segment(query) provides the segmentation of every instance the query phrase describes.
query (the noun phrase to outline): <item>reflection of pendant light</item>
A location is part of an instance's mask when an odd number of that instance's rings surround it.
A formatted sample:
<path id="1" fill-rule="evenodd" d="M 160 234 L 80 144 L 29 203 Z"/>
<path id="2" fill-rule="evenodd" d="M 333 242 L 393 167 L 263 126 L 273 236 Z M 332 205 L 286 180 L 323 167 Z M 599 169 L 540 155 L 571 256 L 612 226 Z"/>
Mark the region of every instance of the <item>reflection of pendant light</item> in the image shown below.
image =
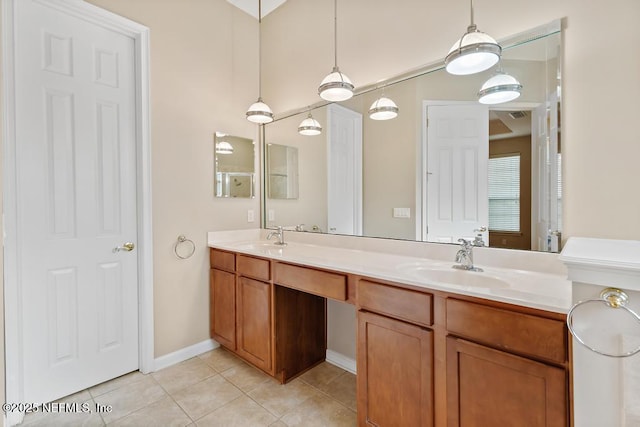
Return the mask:
<path id="1" fill-rule="evenodd" d="M 478 93 L 479 102 L 483 104 L 497 104 L 511 101 L 519 97 L 521 93 L 522 86 L 517 79 L 501 70 L 498 70 L 495 75 L 494 75 L 485 82 Z"/>
<path id="2" fill-rule="evenodd" d="M 225 141 L 221 141 L 216 144 L 216 153 L 219 154 L 232 154 L 234 150 L 232 145 L 229 142 Z"/>
<path id="3" fill-rule="evenodd" d="M 485 33 L 478 31 L 474 21 L 474 17 L 473 0 L 471 0 L 471 21 L 466 33 L 453 46 L 445 59 L 446 70 L 451 74 L 460 75 L 464 75 L 477 73 L 486 70 L 496 64 L 500 58 L 502 49 L 498 43 L 491 37 Z"/>
<path id="4" fill-rule="evenodd" d="M 337 0 L 334 0 L 334 66 L 331 73 L 323 79 L 318 89 L 319 96 L 328 101 L 336 102 L 350 99 L 353 95 L 354 86 L 348 77 L 342 73 L 340 71 L 337 64 Z"/>
<path id="5" fill-rule="evenodd" d="M 313 118 L 311 112 L 309 112 L 308 117 L 301 122 L 298 128 L 298 132 L 302 135 L 309 136 L 313 136 L 321 134 L 322 128 L 319 122 Z"/>
<path id="6" fill-rule="evenodd" d="M 384 97 L 384 93 L 382 96 L 375 101 L 371 106 L 368 112 L 371 119 L 376 120 L 388 120 L 397 117 L 399 109 L 395 103 L 391 99 Z"/>
<path id="7" fill-rule="evenodd" d="M 267 104 L 262 101 L 261 94 L 261 0 L 258 0 L 258 16 L 259 32 L 258 36 L 259 42 L 259 61 L 258 65 L 259 71 L 259 96 L 257 101 L 250 106 L 246 113 L 246 117 L 249 121 L 260 124 L 269 123 L 273 121 L 273 113 Z"/>

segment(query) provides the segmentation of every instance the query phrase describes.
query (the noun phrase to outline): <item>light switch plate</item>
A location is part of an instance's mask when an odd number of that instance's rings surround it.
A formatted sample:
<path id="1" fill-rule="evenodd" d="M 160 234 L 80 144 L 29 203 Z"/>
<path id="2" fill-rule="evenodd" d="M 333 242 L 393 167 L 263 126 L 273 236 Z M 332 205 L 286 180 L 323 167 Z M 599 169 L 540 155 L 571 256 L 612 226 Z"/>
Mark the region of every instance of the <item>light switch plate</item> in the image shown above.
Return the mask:
<path id="1" fill-rule="evenodd" d="M 410 218 L 411 214 L 410 213 L 410 208 L 393 208 L 393 217 L 396 218 Z"/>

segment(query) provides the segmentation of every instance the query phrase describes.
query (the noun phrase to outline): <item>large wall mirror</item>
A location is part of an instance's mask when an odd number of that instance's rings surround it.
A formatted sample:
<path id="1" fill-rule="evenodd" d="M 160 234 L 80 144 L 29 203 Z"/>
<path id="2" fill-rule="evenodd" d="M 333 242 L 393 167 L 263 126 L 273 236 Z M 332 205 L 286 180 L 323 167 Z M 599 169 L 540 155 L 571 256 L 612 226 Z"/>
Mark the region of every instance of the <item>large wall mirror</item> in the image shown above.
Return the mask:
<path id="1" fill-rule="evenodd" d="M 298 175 L 298 199 L 292 200 L 264 199 L 265 227 L 306 225 L 322 232 L 446 243 L 456 243 L 458 238 L 481 239 L 487 246 L 555 252 L 559 250 L 562 212 L 560 113 L 561 93 L 561 29 L 558 21 L 501 41 L 503 55 L 498 67 L 517 78 L 523 86 L 521 96 L 514 101 L 492 105 L 478 103 L 478 92 L 484 82 L 497 72 L 497 67 L 476 75 L 456 76 L 448 74 L 440 64 L 407 73 L 361 91 L 351 99 L 339 104 L 317 105 L 309 111 L 324 126 L 321 136 L 303 136 L 297 133 L 297 127 L 309 112 L 308 107 L 283 115 L 264 127 L 263 143 L 275 143 L 297 148 Z M 399 116 L 390 120 L 371 120 L 368 112 L 374 101 L 382 96 L 392 99 L 399 107 Z"/>
<path id="2" fill-rule="evenodd" d="M 214 193 L 215 197 L 236 198 L 253 198 L 255 194 L 254 188 L 255 176 L 255 145 L 253 140 L 231 135 L 217 131 L 214 135 Z"/>

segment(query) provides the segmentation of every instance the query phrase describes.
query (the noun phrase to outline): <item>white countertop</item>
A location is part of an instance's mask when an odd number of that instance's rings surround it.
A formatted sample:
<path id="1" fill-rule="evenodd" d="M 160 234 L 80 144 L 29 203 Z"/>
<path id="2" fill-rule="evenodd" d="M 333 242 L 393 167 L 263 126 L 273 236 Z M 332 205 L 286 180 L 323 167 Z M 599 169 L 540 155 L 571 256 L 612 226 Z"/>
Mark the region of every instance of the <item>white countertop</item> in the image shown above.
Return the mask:
<path id="1" fill-rule="evenodd" d="M 620 287 L 626 290 L 640 291 L 640 241 L 571 237 L 566 244 L 559 259 L 567 265 L 570 278 L 573 282 Z"/>
<path id="2" fill-rule="evenodd" d="M 477 297 L 560 313 L 567 313 L 571 305 L 571 283 L 564 274 L 550 273 L 477 264 L 484 272 L 471 272 L 452 269 L 454 256 L 450 261 L 383 252 L 378 249 L 373 251 L 336 246 L 332 236 L 327 236 L 326 244 L 317 244 L 323 238 L 315 237 L 316 242 L 312 244 L 295 240 L 295 236 L 308 233 L 286 233 L 287 246 L 279 246 L 265 239 L 267 230 L 242 230 L 233 232 L 210 232 L 208 238 L 208 245 L 215 248 L 278 260 L 391 281 L 424 288 Z M 403 244 L 391 242 L 390 245 Z"/>

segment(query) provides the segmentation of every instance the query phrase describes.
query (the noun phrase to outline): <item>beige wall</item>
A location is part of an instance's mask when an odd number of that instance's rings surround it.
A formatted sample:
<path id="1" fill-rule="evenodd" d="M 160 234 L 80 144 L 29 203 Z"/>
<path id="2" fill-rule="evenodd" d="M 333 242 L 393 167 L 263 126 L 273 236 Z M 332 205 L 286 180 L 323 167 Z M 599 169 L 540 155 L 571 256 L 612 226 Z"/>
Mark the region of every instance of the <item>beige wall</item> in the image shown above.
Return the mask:
<path id="1" fill-rule="evenodd" d="M 253 139 L 257 139 L 257 127 L 243 118 L 245 110 L 257 97 L 257 21 L 223 0 L 91 0 L 94 4 L 150 27 L 151 43 L 151 116 L 153 210 L 155 353 L 158 357 L 208 339 L 208 254 L 206 244 L 206 232 L 211 231 L 259 226 L 259 203 L 257 199 L 217 199 L 213 197 L 213 133 L 217 131 Z M 173 245 L 181 233 L 193 240 L 197 248 L 193 258 L 178 261 L 173 252 Z M 256 222 L 250 224 L 246 222 L 248 208 L 255 211 Z"/>
<path id="2" fill-rule="evenodd" d="M 564 26 L 563 103 L 562 125 L 564 161 L 564 236 L 585 236 L 627 239 L 640 239 L 640 198 L 632 196 L 628 189 L 629 184 L 640 182 L 640 170 L 637 166 L 640 150 L 634 122 L 640 113 L 640 81 L 637 77 L 640 61 L 636 47 L 640 42 L 640 27 L 634 23 L 640 12 L 640 3 L 636 0 L 616 0 L 612 2 L 592 2 L 587 9 L 581 0 L 521 2 L 516 4 L 502 0 L 485 0 L 475 5 L 475 20 L 481 30 L 499 39 L 563 17 Z M 375 2 L 375 8 L 366 0 L 339 1 L 338 61 L 340 68 L 358 85 L 369 84 L 444 57 L 468 23 L 468 3 L 413 0 L 398 2 Z M 288 1 L 264 20 L 265 83 L 264 96 L 276 113 L 317 102 L 317 85 L 333 66 L 333 3 L 308 0 Z"/>
<path id="3" fill-rule="evenodd" d="M 363 124 L 364 145 L 363 150 L 363 233 L 367 236 L 397 238 L 415 240 L 416 202 L 416 161 L 417 131 L 420 121 L 420 107 L 413 108 L 418 97 L 416 93 L 416 82 L 412 80 L 385 89 L 384 94 L 395 101 L 398 105 L 411 106 L 400 113 L 397 118 L 387 121 L 370 120 L 367 116 L 369 108 L 382 93 L 378 90 L 364 95 L 362 112 L 364 117 Z M 393 218 L 393 208 L 410 208 L 411 218 Z"/>

